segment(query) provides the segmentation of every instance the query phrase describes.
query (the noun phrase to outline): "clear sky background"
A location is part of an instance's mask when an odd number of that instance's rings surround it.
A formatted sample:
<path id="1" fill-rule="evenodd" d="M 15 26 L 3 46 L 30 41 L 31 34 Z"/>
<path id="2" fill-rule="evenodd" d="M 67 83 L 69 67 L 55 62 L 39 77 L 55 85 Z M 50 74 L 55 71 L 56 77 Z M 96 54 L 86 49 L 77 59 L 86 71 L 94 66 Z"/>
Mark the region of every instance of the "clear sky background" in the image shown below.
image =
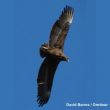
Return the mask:
<path id="1" fill-rule="evenodd" d="M 0 106 L 1 110 L 90 110 L 90 107 L 75 107 L 67 107 L 64 105 L 68 102 L 71 103 L 75 102 L 86 103 L 90 103 L 94 102 L 99 103 L 110 103 L 110 41 L 110 22 L 108 22 L 110 18 L 108 10 L 109 10 L 109 0 L 93 0 L 37 0 L 17 0 L 13 1 L 4 1 L 0 3 L 1 7 L 0 8 L 1 16 L 0 20 L 1 26 L 1 30 L 0 34 L 1 38 L 0 49 L 4 52 L 1 52 L 1 69 L 0 71 L 1 75 L 0 86 L 2 87 L 0 91 Z M 74 20 L 67 37 L 64 50 L 66 55 L 68 55 L 70 59 L 70 63 L 61 62 L 56 72 L 53 85 L 52 90 L 51 96 L 49 101 L 43 108 L 39 108 L 36 102 L 37 96 L 37 85 L 36 80 L 38 73 L 39 68 L 43 60 L 39 55 L 39 48 L 41 44 L 48 41 L 50 32 L 52 27 L 54 23 L 58 18 L 62 10 L 66 5 L 72 6 L 75 10 L 74 16 Z M 99 108 L 95 107 L 91 109 L 98 110 L 105 110 L 107 107 L 101 107 Z"/>

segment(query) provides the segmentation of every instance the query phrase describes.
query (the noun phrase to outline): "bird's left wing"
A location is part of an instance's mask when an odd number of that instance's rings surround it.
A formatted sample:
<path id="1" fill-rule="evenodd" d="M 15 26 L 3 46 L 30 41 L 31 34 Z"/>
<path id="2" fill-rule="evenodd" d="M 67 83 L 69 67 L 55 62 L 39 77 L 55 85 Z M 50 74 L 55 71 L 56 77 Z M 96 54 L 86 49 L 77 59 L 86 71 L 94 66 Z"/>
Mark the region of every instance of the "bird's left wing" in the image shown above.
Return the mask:
<path id="1" fill-rule="evenodd" d="M 41 106 L 42 106 L 47 103 L 50 96 L 52 86 L 53 80 L 54 75 L 56 70 L 59 63 L 59 61 L 57 60 L 52 59 L 48 58 L 45 58 L 42 64 L 41 65 L 38 76 L 37 80 L 38 86 L 38 97 L 37 101 L 40 107 Z"/>

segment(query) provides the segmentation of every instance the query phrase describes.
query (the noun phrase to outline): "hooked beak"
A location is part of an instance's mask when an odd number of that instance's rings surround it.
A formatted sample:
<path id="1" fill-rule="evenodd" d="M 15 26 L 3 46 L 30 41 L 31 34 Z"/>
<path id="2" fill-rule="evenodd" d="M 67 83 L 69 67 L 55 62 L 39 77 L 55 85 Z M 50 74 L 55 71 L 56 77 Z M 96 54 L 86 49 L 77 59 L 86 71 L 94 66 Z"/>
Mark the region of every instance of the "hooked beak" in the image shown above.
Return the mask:
<path id="1" fill-rule="evenodd" d="M 66 62 L 69 62 L 69 58 L 66 58 Z"/>

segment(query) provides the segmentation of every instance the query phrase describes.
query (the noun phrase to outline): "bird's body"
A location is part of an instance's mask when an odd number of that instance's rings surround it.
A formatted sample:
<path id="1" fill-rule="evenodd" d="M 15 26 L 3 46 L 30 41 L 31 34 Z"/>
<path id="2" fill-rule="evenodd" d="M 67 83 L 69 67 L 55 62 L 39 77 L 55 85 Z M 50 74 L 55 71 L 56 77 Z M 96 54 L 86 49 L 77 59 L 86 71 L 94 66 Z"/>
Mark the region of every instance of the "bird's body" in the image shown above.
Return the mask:
<path id="1" fill-rule="evenodd" d="M 40 49 L 40 55 L 43 59 L 43 57 L 48 57 L 57 58 L 61 61 L 64 61 L 62 60 L 67 61 L 68 61 L 68 57 L 66 57 L 61 49 L 57 48 L 53 47 L 55 48 L 49 48 L 48 44 L 45 46 L 42 45 Z"/>
<path id="2" fill-rule="evenodd" d="M 66 6 L 62 12 L 61 16 L 59 18 L 55 23 L 53 26 L 53 27 L 51 31 L 50 36 L 49 43 L 45 43 L 41 45 L 40 50 L 40 56 L 45 59 L 44 60 L 40 67 L 38 76 L 37 80 L 38 86 L 38 97 L 37 101 L 40 107 L 41 106 L 42 106 L 48 102 L 51 92 L 52 85 L 54 76 L 55 73 L 58 65 L 61 61 L 68 61 L 68 57 L 64 54 L 63 50 L 64 46 L 64 42 L 66 37 L 71 23 L 72 23 L 73 17 L 73 8 L 68 6 Z"/>

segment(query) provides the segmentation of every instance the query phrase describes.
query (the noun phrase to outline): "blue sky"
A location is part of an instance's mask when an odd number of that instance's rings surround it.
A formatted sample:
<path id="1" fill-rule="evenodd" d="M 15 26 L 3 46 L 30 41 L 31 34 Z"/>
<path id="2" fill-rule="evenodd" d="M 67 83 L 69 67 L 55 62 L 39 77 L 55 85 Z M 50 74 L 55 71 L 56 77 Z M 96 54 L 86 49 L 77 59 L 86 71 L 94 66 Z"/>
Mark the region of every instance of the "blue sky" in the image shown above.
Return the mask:
<path id="1" fill-rule="evenodd" d="M 1 11 L 2 16 L 1 19 L 1 31 L 2 39 L 0 44 L 3 49 L 1 56 L 2 65 L 1 72 L 4 73 L 1 77 L 1 84 L 3 84 L 3 89 L 1 89 L 1 94 L 2 104 L 1 106 L 2 110 L 38 110 L 42 109 L 51 110 L 87 110 L 91 108 L 65 107 L 66 102 L 73 103 L 73 102 L 90 103 L 94 102 L 101 103 L 110 103 L 110 89 L 109 85 L 110 69 L 109 70 L 110 62 L 110 54 L 109 50 L 110 45 L 109 43 L 110 39 L 108 34 L 110 27 L 107 21 L 110 19 L 107 13 L 109 9 L 108 0 L 106 0 L 106 6 L 104 6 L 102 1 L 97 0 L 57 0 L 51 1 L 45 0 L 17 0 L 4 2 L 1 8 L 4 11 Z M 43 108 L 39 108 L 36 102 L 37 94 L 37 87 L 36 80 L 39 68 L 43 60 L 39 55 L 39 48 L 41 44 L 48 41 L 50 32 L 52 27 L 54 23 L 58 18 L 61 12 L 65 5 L 70 5 L 75 9 L 74 20 L 67 37 L 64 50 L 65 54 L 69 56 L 70 60 L 70 63 L 61 62 L 56 72 L 53 85 L 52 90 L 51 96 L 49 101 Z M 102 107 L 98 109 L 106 110 Z M 98 108 L 94 108 L 94 110 L 97 110 Z M 6 8 L 2 7 L 5 5 Z"/>

